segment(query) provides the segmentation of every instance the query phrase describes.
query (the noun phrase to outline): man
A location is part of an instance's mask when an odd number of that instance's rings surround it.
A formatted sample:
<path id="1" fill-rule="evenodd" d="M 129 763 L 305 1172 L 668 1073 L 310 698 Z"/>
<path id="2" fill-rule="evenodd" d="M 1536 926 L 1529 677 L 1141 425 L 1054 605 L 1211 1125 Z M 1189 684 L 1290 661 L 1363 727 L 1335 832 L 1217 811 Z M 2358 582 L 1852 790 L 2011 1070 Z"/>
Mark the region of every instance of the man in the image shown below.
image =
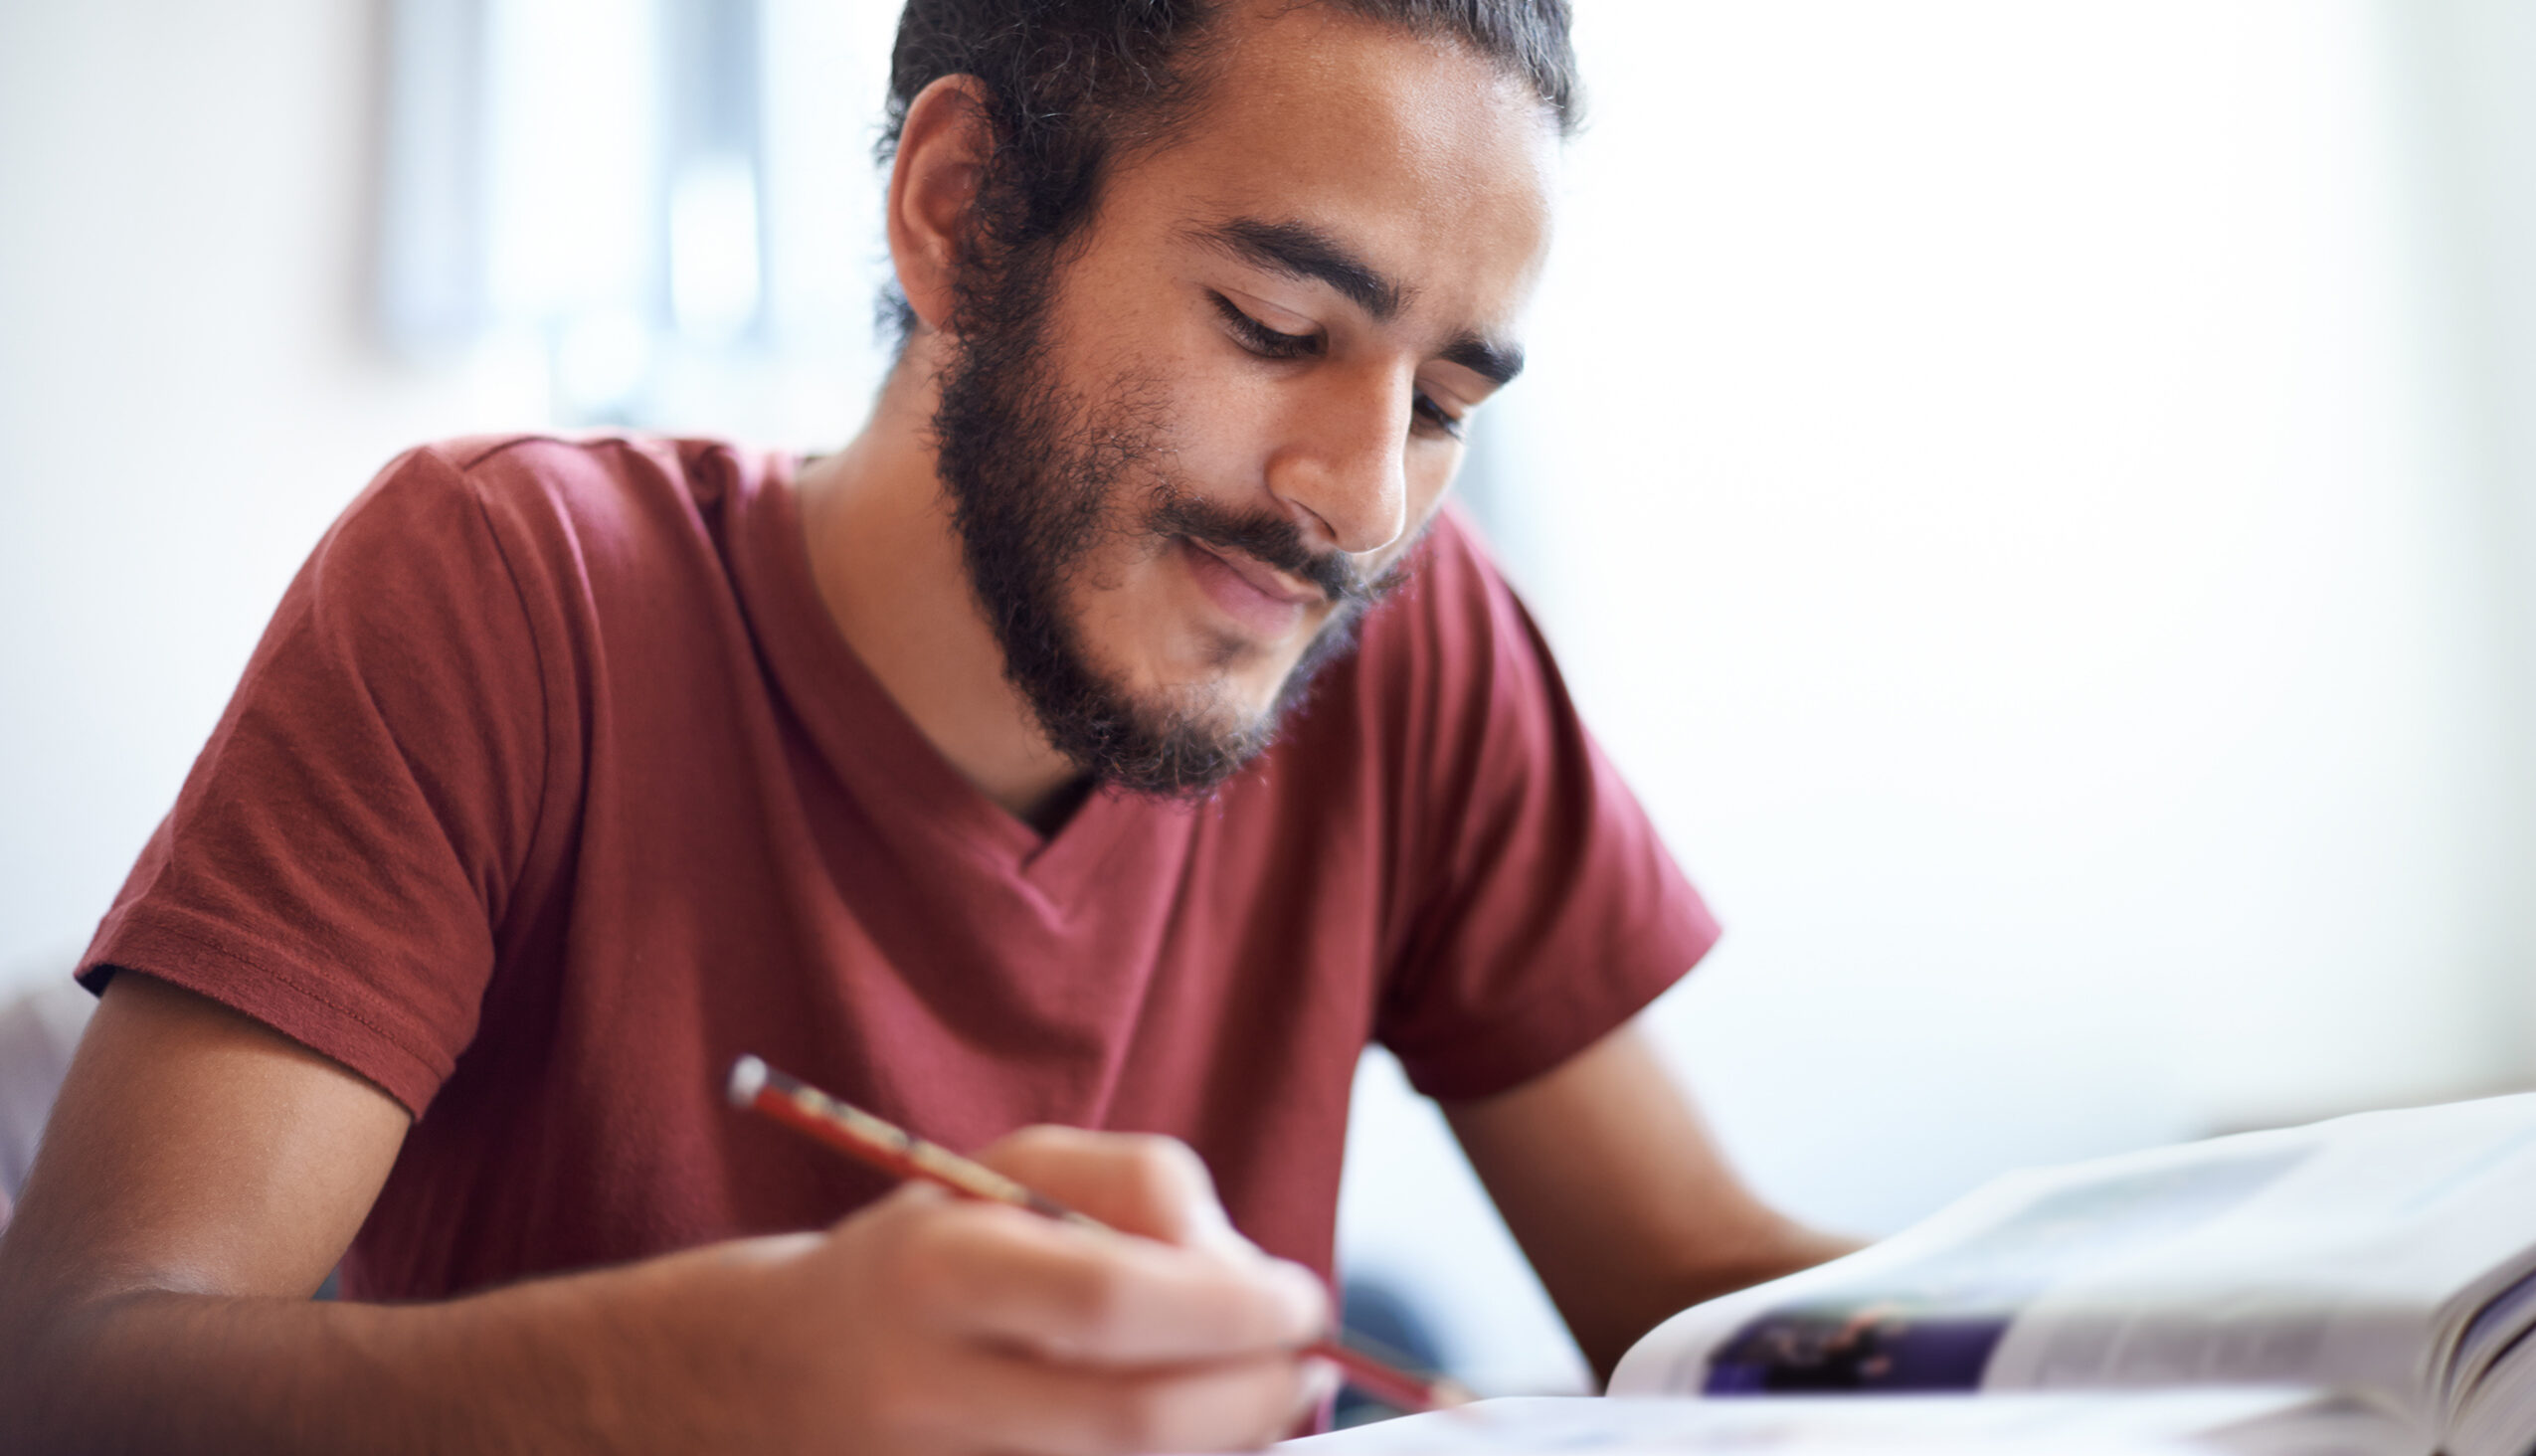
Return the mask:
<path id="1" fill-rule="evenodd" d="M 1391 1045 L 1452 1126 L 1597 1367 L 1675 1307 L 1832 1252 L 1737 1185 L 1628 1020 L 1707 949 L 1714 928 L 1573 717 L 1538 637 L 1442 500 L 1467 416 L 1514 376 L 1573 85 L 1559 0 L 914 0 L 895 55 L 887 227 L 908 336 L 870 423 L 844 452 L 803 464 L 705 442 L 495 440 L 425 449 L 395 462 L 318 547 L 82 970 L 103 997 L 0 1259 L 0 1399 L 15 1450 L 756 1450 L 1098 1452 L 1254 1445 L 1289 1429 L 1325 1390 L 1297 1350 L 1321 1332 L 1350 1074 L 1368 1036 Z M 717 1105 L 723 1069 L 752 1051 L 1146 1237 L 1107 1237 L 862 1176 Z M 347 1301 L 305 1298 L 340 1260 Z"/>

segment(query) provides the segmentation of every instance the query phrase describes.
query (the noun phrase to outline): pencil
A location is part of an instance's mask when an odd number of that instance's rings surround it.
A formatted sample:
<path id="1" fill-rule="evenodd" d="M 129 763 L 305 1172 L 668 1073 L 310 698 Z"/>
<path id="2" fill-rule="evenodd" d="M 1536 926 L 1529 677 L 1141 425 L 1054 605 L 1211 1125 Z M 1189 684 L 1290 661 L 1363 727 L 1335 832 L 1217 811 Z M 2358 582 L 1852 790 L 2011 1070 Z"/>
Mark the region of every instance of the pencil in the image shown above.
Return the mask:
<path id="1" fill-rule="evenodd" d="M 966 1197 L 1014 1205 L 1060 1221 L 1104 1229 L 1108 1226 L 985 1166 L 938 1146 L 771 1067 L 754 1055 L 744 1055 L 732 1066 L 727 1095 L 734 1106 L 756 1112 L 894 1177 L 932 1182 Z M 1454 1380 L 1416 1375 L 1333 1338 L 1307 1346 L 1301 1354 L 1330 1361 L 1363 1391 L 1398 1408 L 1417 1412 L 1466 1404 L 1474 1397 Z"/>

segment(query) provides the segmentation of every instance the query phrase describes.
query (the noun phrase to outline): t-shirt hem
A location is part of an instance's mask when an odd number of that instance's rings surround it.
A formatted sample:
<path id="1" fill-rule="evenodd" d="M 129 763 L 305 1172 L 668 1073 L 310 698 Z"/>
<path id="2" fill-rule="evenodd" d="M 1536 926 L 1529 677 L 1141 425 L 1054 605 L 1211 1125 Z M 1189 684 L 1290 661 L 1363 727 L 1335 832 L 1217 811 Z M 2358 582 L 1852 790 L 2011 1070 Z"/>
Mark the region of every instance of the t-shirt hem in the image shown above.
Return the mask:
<path id="1" fill-rule="evenodd" d="M 453 1068 L 415 1050 L 387 1023 L 393 1016 L 381 1007 L 362 1007 L 335 994 L 308 968 L 265 962 L 222 944 L 211 933 L 182 923 L 185 918 L 162 909 L 153 914 L 133 914 L 102 929 L 76 976 L 81 985 L 98 996 L 116 971 L 139 972 L 221 1003 L 375 1083 L 419 1119 Z"/>

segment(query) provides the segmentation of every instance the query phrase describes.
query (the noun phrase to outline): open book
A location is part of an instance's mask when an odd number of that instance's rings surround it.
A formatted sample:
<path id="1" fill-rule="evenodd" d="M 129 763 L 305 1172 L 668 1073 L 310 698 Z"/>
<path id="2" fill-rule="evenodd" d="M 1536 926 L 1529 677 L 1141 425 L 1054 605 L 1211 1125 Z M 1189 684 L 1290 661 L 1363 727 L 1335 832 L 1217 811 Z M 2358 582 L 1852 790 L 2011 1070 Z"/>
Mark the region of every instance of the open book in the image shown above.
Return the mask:
<path id="1" fill-rule="evenodd" d="M 1647 1336 L 1625 1356 L 1609 1387 L 1614 1397 L 1677 1396 L 1666 1404 L 1626 1408 L 1621 1400 L 1503 1401 L 1316 1439 L 1335 1449 L 1413 1449 L 1430 1429 L 1452 1448 L 1686 1445 L 1808 1446 L 1977 1445 L 2003 1430 L 2021 1440 L 2051 1427 L 2056 1448 L 2090 1430 L 2097 1446 L 2213 1445 L 2242 1451 L 2328 1450 L 2400 1456 L 2527 1456 L 2536 1440 L 2536 1094 L 2354 1117 L 2005 1176 L 1908 1230 L 1851 1257 L 1688 1309 Z"/>

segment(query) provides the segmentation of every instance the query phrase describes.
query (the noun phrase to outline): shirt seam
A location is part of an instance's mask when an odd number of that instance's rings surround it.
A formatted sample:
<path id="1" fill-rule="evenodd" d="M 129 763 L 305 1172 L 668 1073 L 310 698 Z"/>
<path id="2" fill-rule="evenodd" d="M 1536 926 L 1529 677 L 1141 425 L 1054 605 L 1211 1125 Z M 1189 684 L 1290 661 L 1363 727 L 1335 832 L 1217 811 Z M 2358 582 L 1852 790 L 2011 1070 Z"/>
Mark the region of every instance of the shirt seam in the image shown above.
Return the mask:
<path id="1" fill-rule="evenodd" d="M 503 919 L 507 920 L 540 844 L 545 842 L 554 819 L 553 763 L 557 747 L 549 648 L 543 640 L 509 546 L 485 499 L 482 484 L 472 476 L 474 465 L 495 453 L 489 452 L 460 470 L 460 480 L 481 523 L 493 545 L 531 647 L 537 675 L 540 716 L 539 790 L 535 824 L 521 845 L 518 863 L 509 867 L 510 882 L 506 887 Z"/>
<path id="2" fill-rule="evenodd" d="M 546 444 L 568 447 L 583 446 L 610 441 L 621 441 L 620 437 L 603 437 L 599 440 L 576 442 L 549 433 L 531 433 L 509 437 L 487 447 L 465 460 L 456 460 L 442 456 L 472 483 L 472 471 L 495 457 L 512 450 L 529 445 Z"/>

